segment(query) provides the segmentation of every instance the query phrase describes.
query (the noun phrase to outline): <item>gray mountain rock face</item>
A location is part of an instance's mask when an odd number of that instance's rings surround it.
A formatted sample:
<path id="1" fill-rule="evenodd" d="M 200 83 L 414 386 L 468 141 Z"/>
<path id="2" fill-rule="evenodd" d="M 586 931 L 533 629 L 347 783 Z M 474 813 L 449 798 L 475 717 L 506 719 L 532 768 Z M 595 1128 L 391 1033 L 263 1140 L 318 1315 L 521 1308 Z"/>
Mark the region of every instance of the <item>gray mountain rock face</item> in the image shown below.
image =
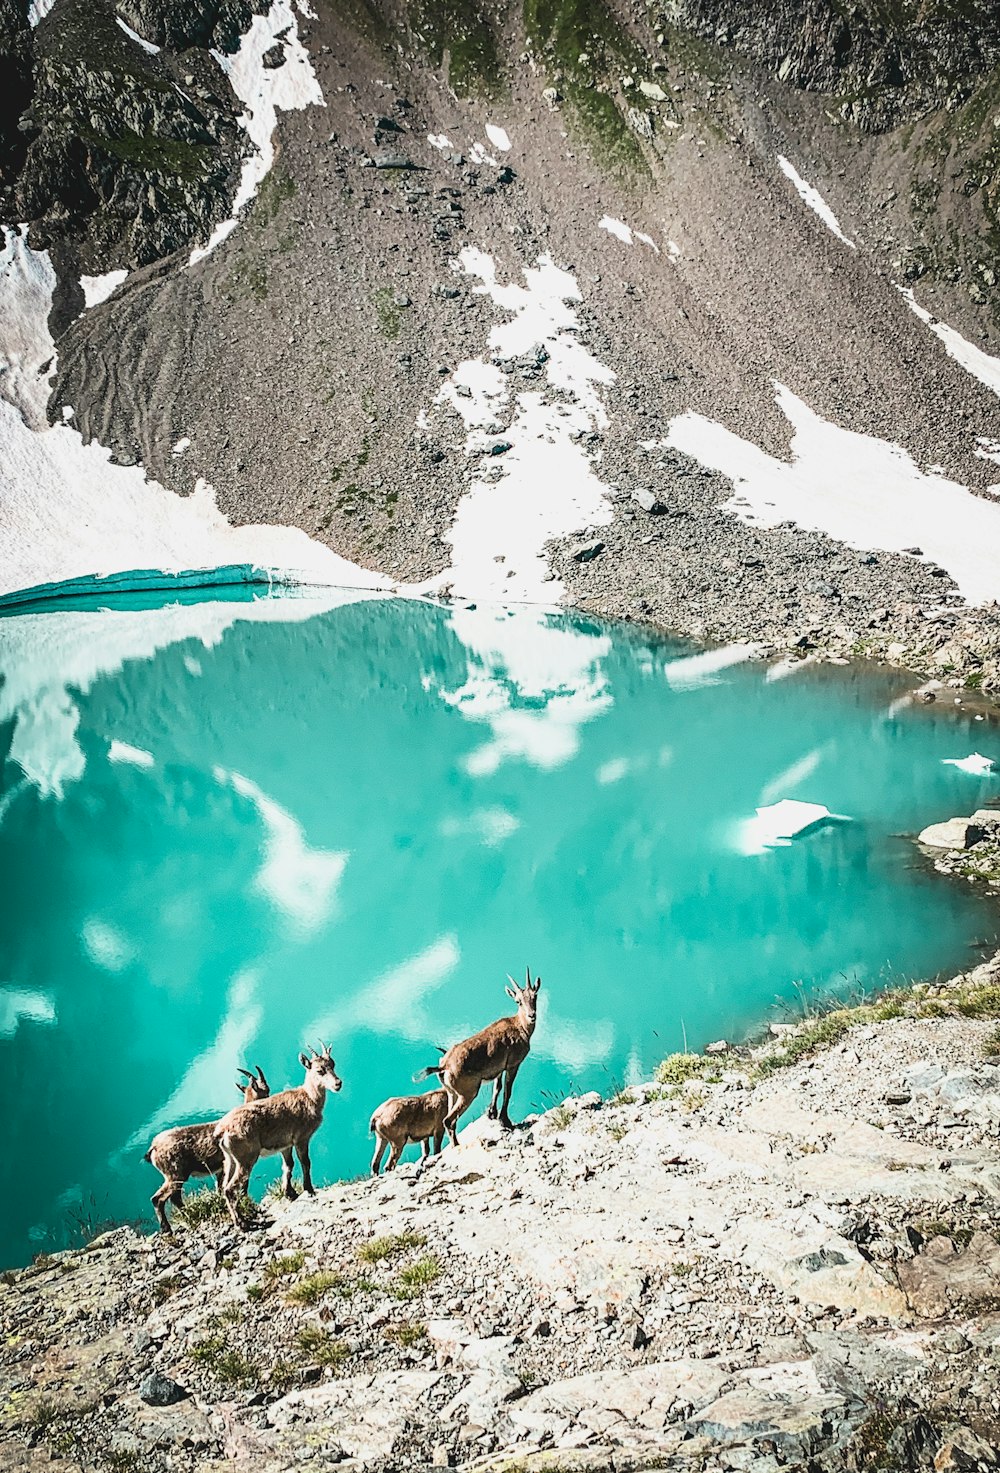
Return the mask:
<path id="1" fill-rule="evenodd" d="M 63 0 L 32 30 L 22 11 L 7 0 L 0 23 L 0 136 L 4 143 L 0 177 L 0 217 L 9 222 L 29 222 L 34 248 L 52 248 L 67 265 L 95 274 L 112 266 L 139 266 L 154 262 L 205 236 L 230 207 L 247 139 L 236 123 L 240 111 L 226 79 L 208 50 L 231 51 L 250 22 L 252 7 L 244 0 L 216 5 L 132 4 L 116 8 L 107 0 Z M 116 23 L 118 12 L 149 43 L 163 48 L 157 55 L 147 51 Z"/>
<path id="2" fill-rule="evenodd" d="M 845 6 L 833 0 L 769 0 L 759 4 L 735 4 L 730 0 L 669 0 L 661 8 L 663 18 L 710 41 L 734 49 L 766 67 L 783 83 L 833 96 L 840 116 L 868 131 L 880 132 L 941 106 L 953 107 L 967 100 L 974 87 L 1000 60 L 1000 30 L 993 0 L 974 0 L 958 6 L 927 6 L 914 0 L 888 5 L 859 0 Z"/>

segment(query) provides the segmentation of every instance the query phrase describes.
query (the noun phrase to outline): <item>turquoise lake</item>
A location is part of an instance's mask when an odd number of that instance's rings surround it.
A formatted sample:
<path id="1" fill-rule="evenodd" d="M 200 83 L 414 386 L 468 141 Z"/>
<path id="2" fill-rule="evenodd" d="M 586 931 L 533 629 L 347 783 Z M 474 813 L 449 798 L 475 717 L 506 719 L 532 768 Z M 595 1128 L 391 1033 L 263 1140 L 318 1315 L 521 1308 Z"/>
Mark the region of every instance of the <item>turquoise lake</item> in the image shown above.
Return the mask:
<path id="1" fill-rule="evenodd" d="M 318 1183 L 368 1170 L 370 1112 L 448 1044 L 508 1010 L 504 973 L 542 975 L 540 1026 L 512 1097 L 515 1119 L 573 1089 L 601 1089 L 646 1076 L 667 1051 L 743 1035 L 796 993 L 919 978 L 967 966 L 998 933 L 997 909 L 967 886 L 932 874 L 907 837 L 928 823 L 1000 799 L 1000 781 L 948 765 L 976 751 L 1000 757 L 997 726 L 938 705 L 907 708 L 903 677 L 871 669 L 767 666 L 574 616 L 332 596 L 255 598 L 229 590 L 159 606 L 155 598 L 51 607 L 0 620 L 0 1107 L 12 1133 L 0 1164 L 0 1265 L 73 1240 L 80 1219 L 153 1219 L 147 1200 L 161 1179 L 141 1158 L 156 1129 L 218 1114 L 236 1102 L 235 1066 L 261 1063 L 275 1089 L 302 1078 L 295 1056 L 306 1041 L 329 1041 L 343 1080 L 312 1149 Z M 787 798 L 822 804 L 842 818 L 781 847 L 762 846 L 751 824 L 756 809 Z M 271 1162 L 253 1176 L 257 1195 L 275 1173 Z"/>

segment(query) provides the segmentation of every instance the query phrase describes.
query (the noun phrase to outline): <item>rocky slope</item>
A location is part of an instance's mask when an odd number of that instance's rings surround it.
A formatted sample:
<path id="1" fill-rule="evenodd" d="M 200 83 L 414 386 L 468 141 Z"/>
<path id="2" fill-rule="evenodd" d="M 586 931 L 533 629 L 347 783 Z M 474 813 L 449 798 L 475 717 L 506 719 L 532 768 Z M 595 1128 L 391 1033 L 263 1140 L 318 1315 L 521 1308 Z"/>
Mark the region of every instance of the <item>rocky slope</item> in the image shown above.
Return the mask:
<path id="1" fill-rule="evenodd" d="M 304 53 L 322 99 L 278 106 L 271 165 L 237 229 L 195 265 L 188 255 L 236 196 L 236 174 L 260 148 L 234 126 L 237 43 L 250 8 L 236 4 L 199 8 L 187 29 L 161 0 L 86 7 L 102 56 L 83 40 L 72 0 L 59 0 L 34 29 L 8 0 L 5 54 L 21 80 L 10 95 L 7 220 L 28 220 L 33 246 L 50 245 L 59 275 L 50 320 L 58 356 L 47 406 L 53 422 L 72 409 L 78 432 L 183 498 L 203 479 L 233 522 L 292 523 L 358 564 L 408 584 L 487 597 L 539 598 L 535 566 L 548 565 L 552 597 L 701 636 L 875 654 L 993 691 L 1000 682 L 993 583 L 964 579 L 961 549 L 933 545 L 952 496 L 941 476 L 992 499 L 997 413 L 995 341 L 995 38 L 987 7 L 766 6 L 740 18 L 723 5 L 501 5 L 287 4 L 266 64 L 278 78 Z M 816 504 L 775 526 L 760 489 L 752 514 L 734 500 L 733 444 L 743 462 L 772 477 L 788 464 Z M 498 344 L 522 283 L 541 257 L 571 269 L 541 318 L 526 318 L 515 350 Z M 479 533 L 500 566 L 471 569 L 456 543 L 461 517 L 496 487 L 498 510 Z M 506 547 L 502 524 L 531 519 L 509 492 L 537 505 L 535 485 L 566 490 L 529 547 Z M 881 527 L 827 511 L 845 483 L 888 506 Z M 131 271 L 109 299 L 78 316 L 79 274 Z M 963 335 L 964 348 L 919 317 L 897 287 L 916 283 L 917 307 Z M 809 182 L 846 242 L 799 192 Z M 68 169 L 87 199 L 67 199 L 57 186 Z M 941 509 L 925 528 L 920 508 L 941 495 Z"/>
<path id="2" fill-rule="evenodd" d="M 167 1240 L 116 1230 L 79 1253 L 60 1254 L 6 1277 L 0 1291 L 0 1457 L 5 1468 L 192 1470 L 309 1466 L 385 1470 L 453 1466 L 474 1469 L 991 1469 L 1000 1466 L 1000 1259 L 995 1214 L 1000 1084 L 995 1017 L 1000 1010 L 1000 973 L 993 963 L 946 987 L 916 989 L 855 1013 L 786 1029 L 756 1052 L 667 1060 L 660 1082 L 612 1099 L 574 1098 L 499 1139 L 484 1119 L 420 1173 L 405 1163 L 394 1176 L 332 1187 L 291 1205 L 268 1200 L 264 1225 L 240 1238 L 212 1214 Z"/>

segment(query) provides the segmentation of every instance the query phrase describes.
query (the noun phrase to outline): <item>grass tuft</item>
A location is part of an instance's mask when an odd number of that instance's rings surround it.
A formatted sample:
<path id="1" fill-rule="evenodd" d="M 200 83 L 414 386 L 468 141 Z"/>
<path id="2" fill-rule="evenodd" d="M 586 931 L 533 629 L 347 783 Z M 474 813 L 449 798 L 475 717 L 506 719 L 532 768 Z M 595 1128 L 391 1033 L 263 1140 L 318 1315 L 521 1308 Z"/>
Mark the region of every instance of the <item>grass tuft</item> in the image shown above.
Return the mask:
<path id="1" fill-rule="evenodd" d="M 681 1052 L 667 1056 L 657 1068 L 655 1076 L 658 1083 L 665 1085 L 679 1085 L 694 1079 L 713 1079 L 717 1082 L 719 1078 L 718 1065 L 713 1059 L 698 1054 Z"/>
<path id="2" fill-rule="evenodd" d="M 376 1264 L 398 1256 L 408 1251 L 425 1246 L 427 1238 L 423 1234 L 409 1231 L 398 1234 L 381 1236 L 373 1239 L 358 1248 L 357 1255 L 361 1261 L 370 1264 Z"/>
<path id="3" fill-rule="evenodd" d="M 335 1291 L 343 1294 L 349 1283 L 341 1274 L 328 1271 L 318 1271 L 300 1280 L 289 1289 L 286 1297 L 292 1302 L 308 1306 L 315 1304 L 328 1293 Z"/>
<path id="4" fill-rule="evenodd" d="M 413 1321 L 404 1321 L 400 1323 L 387 1326 L 383 1331 L 385 1338 L 404 1348 L 412 1348 L 427 1340 L 427 1330 L 424 1324 Z"/>
<path id="5" fill-rule="evenodd" d="M 398 1299 L 405 1300 L 417 1297 L 423 1289 L 428 1287 L 437 1280 L 441 1273 L 441 1268 L 437 1259 L 428 1255 L 407 1266 L 402 1269 L 390 1291 Z"/>
<path id="6" fill-rule="evenodd" d="M 335 1370 L 341 1367 L 348 1357 L 350 1352 L 346 1344 L 333 1338 L 327 1331 L 317 1326 L 306 1326 L 299 1331 L 296 1341 L 299 1352 L 313 1364 Z"/>
<path id="7" fill-rule="evenodd" d="M 275 1289 L 282 1280 L 293 1277 L 303 1268 L 305 1260 L 305 1255 L 303 1251 L 297 1250 L 291 1253 L 272 1259 L 264 1266 L 262 1275 L 265 1289 Z"/>
<path id="8" fill-rule="evenodd" d="M 231 1348 L 221 1335 L 210 1335 L 193 1346 L 189 1352 L 189 1357 L 194 1363 L 208 1372 L 222 1384 L 233 1386 L 244 1386 L 255 1384 L 257 1377 L 257 1370 L 241 1353 Z"/>

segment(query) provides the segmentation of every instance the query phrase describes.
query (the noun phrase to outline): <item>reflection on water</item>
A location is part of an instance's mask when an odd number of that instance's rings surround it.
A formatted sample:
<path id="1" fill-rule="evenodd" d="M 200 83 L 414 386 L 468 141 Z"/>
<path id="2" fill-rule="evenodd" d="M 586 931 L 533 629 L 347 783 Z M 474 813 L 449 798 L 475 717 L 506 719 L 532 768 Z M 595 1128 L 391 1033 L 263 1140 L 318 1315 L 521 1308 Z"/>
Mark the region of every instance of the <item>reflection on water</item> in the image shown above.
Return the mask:
<path id="1" fill-rule="evenodd" d="M 606 1088 L 647 1071 L 669 1049 L 746 1029 L 797 982 L 828 987 L 962 965 L 972 939 L 994 934 L 993 912 L 970 891 L 927 874 L 899 834 L 1000 796 L 997 776 L 947 765 L 957 753 L 1000 749 L 993 727 L 938 710 L 888 712 L 901 687 L 893 677 L 812 667 L 775 682 L 744 647 L 700 653 L 578 618 L 343 596 L 91 608 L 35 613 L 0 621 L 0 723 L 6 755 L 0 787 L 0 1104 L 21 1148 L 3 1155 L 0 1261 L 16 1261 L 61 1236 L 74 1203 L 93 1201 L 108 1216 L 144 1216 L 157 1177 L 140 1159 L 152 1133 L 172 1122 L 217 1114 L 234 1102 L 234 1066 L 260 1062 L 275 1088 L 298 1079 L 297 1053 L 306 1041 L 330 1040 L 344 1083 L 317 1141 L 316 1168 L 325 1179 L 365 1170 L 369 1112 L 451 1041 L 505 1011 L 504 976 L 529 964 L 545 978 L 539 1027 L 514 1095 L 518 1113 L 571 1086 Z M 847 817 L 782 845 L 745 843 L 747 821 L 790 800 Z"/>

